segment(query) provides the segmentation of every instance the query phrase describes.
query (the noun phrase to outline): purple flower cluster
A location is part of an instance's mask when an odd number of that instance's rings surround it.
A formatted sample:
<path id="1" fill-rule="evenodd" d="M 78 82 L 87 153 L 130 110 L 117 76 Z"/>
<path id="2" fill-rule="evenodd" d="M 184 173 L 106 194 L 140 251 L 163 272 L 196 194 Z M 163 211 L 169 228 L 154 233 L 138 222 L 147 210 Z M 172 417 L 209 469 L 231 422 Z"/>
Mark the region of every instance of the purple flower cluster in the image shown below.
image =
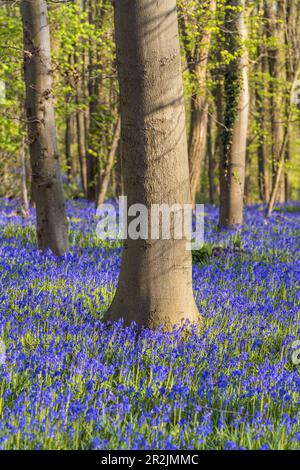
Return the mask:
<path id="1" fill-rule="evenodd" d="M 170 333 L 144 331 L 137 337 L 135 328 L 105 327 L 102 318 L 113 296 L 119 272 L 121 247 L 116 244 L 103 243 L 96 239 L 94 207 L 85 201 L 67 202 L 70 222 L 71 253 L 58 260 L 51 253 L 41 254 L 35 247 L 34 210 L 26 220 L 17 215 L 17 202 L 1 199 L 0 204 L 0 338 L 5 346 L 5 362 L 0 365 L 0 448 L 5 449 L 213 449 L 300 449 L 300 367 L 291 361 L 291 344 L 300 338 L 299 320 L 300 274 L 299 238 L 300 210 L 276 212 L 266 224 L 261 206 L 247 208 L 245 226 L 238 231 L 217 231 L 217 209 L 206 206 L 205 225 L 205 243 L 222 248 L 203 263 L 194 263 L 193 276 L 195 298 L 206 323 L 204 333 L 177 331 Z"/>

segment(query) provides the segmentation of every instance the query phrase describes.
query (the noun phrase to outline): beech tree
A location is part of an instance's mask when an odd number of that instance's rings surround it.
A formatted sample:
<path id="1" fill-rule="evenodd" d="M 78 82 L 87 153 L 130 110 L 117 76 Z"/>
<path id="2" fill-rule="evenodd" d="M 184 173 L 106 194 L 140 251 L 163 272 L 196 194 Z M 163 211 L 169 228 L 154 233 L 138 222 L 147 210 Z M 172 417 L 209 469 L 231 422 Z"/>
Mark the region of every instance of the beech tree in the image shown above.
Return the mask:
<path id="1" fill-rule="evenodd" d="M 214 18 L 216 9 L 216 0 L 202 0 L 195 4 L 195 2 L 188 3 L 183 2 L 180 13 L 181 15 L 181 26 L 184 44 L 187 65 L 192 81 L 195 81 L 194 90 L 191 96 L 190 103 L 190 128 L 188 148 L 191 191 L 191 198 L 194 206 L 196 202 L 196 195 L 199 188 L 206 148 L 208 119 L 208 92 L 206 84 L 207 78 L 207 70 L 212 31 L 212 25 L 210 24 Z M 194 26 L 190 35 L 196 36 L 196 41 L 193 36 L 195 44 L 192 48 L 187 26 L 187 18 L 183 15 L 188 15 L 189 12 L 191 16 L 190 22 Z"/>
<path id="2" fill-rule="evenodd" d="M 45 0 L 21 0 L 21 12 L 23 24 L 24 44 L 24 62 L 26 93 L 26 111 L 28 126 L 28 136 L 30 153 L 33 191 L 36 205 L 36 215 L 38 246 L 43 250 L 49 248 L 57 255 L 62 255 L 68 251 L 68 228 L 62 183 L 59 164 L 52 90 L 52 77 L 49 24 L 48 19 L 47 4 Z"/>
<path id="3" fill-rule="evenodd" d="M 115 0 L 115 27 L 121 108 L 121 143 L 125 193 L 128 198 L 128 206 L 138 203 L 143 204 L 150 210 L 151 205 L 165 203 L 169 205 L 190 203 L 190 190 L 184 102 L 183 94 L 176 0 Z M 134 321 L 139 325 L 153 328 L 163 325 L 167 330 L 187 320 L 197 322 L 200 317 L 193 297 L 191 252 L 186 250 L 186 242 L 184 238 L 177 240 L 174 236 L 174 224 L 171 224 L 171 239 L 160 239 L 128 239 L 125 244 L 118 286 L 114 300 L 107 316 L 107 320 L 114 321 L 123 317 L 126 325 Z M 149 233 L 151 233 L 151 220 L 149 220 Z"/>
<path id="4" fill-rule="evenodd" d="M 224 26 L 226 38 L 228 61 L 225 67 L 224 82 L 224 96 L 225 100 L 224 121 L 222 128 L 222 141 L 220 187 L 220 207 L 219 224 L 224 227 L 229 227 L 239 225 L 243 223 L 245 172 L 249 103 L 248 72 L 247 74 L 248 60 L 247 52 L 245 48 L 246 30 L 244 17 L 245 7 L 245 0 L 226 0 L 226 9 Z"/>
<path id="5" fill-rule="evenodd" d="M 285 63 L 286 63 L 285 51 L 283 46 L 285 42 L 286 26 L 282 20 L 284 17 L 284 2 L 281 0 L 275 2 L 272 0 L 264 0 L 265 16 L 267 20 L 266 31 L 271 44 L 268 48 L 268 58 L 270 78 L 270 103 L 271 121 L 272 143 L 271 153 L 272 155 L 272 187 L 275 183 L 277 170 L 279 164 L 281 147 L 284 139 L 285 129 L 285 116 L 284 97 L 286 78 L 287 80 Z M 277 194 L 278 202 L 285 203 L 285 183 L 284 172 L 282 172 L 279 183 Z"/>

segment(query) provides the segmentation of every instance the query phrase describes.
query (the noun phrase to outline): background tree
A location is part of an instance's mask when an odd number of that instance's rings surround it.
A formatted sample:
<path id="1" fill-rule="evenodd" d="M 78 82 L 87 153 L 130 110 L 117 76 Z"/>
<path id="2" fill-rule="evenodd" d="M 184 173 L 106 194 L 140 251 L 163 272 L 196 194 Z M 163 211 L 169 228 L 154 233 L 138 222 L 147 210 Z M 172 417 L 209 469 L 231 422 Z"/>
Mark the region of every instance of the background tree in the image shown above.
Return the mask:
<path id="1" fill-rule="evenodd" d="M 243 220 L 245 168 L 248 123 L 249 103 L 248 74 L 248 56 L 245 47 L 246 31 L 245 18 L 245 0 L 227 0 L 224 27 L 227 48 L 223 52 L 227 54 L 228 61 L 225 66 L 224 79 L 224 96 L 225 100 L 224 119 L 222 130 L 221 194 L 220 199 L 220 215 L 219 222 L 222 227 L 229 227 L 242 224 Z"/>
<path id="2" fill-rule="evenodd" d="M 26 93 L 26 110 L 28 125 L 28 136 L 31 160 L 32 182 L 34 189 L 36 208 L 38 247 L 44 250 L 49 248 L 57 255 L 62 255 L 68 251 L 68 228 L 61 177 L 60 173 L 52 93 L 52 72 L 50 46 L 50 35 L 46 0 L 22 0 L 21 4 L 24 38 L 24 62 Z"/>
<path id="3" fill-rule="evenodd" d="M 190 116 L 189 139 L 189 165 L 191 188 L 191 198 L 194 206 L 196 202 L 196 194 L 199 188 L 201 175 L 206 149 L 208 117 L 208 98 L 207 75 L 208 62 L 211 42 L 211 37 L 215 20 L 216 0 L 208 0 L 195 2 L 193 1 L 185 0 L 179 3 L 180 7 L 180 22 L 186 59 L 186 64 L 190 74 L 190 79 L 192 91 L 190 99 Z"/>

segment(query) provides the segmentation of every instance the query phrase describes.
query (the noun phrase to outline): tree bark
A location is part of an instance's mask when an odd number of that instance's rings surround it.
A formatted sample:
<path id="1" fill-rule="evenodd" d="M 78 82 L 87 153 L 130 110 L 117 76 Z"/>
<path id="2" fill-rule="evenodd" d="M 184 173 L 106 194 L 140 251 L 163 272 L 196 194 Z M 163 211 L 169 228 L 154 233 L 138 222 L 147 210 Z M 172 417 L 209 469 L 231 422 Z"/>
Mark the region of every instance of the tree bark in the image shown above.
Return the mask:
<path id="1" fill-rule="evenodd" d="M 245 179 L 244 194 L 244 198 L 245 204 L 249 205 L 253 203 L 253 194 L 252 188 L 251 167 L 251 162 L 252 164 L 251 154 L 248 146 L 249 144 L 249 139 L 248 139 L 246 147 L 245 169 Z"/>
<path id="2" fill-rule="evenodd" d="M 23 22 L 24 40 L 24 61 L 26 92 L 26 107 L 32 175 L 33 179 L 36 208 L 38 247 L 43 250 L 49 248 L 57 255 L 62 255 L 68 251 L 68 226 L 59 164 L 52 90 L 52 77 L 50 43 L 50 35 L 46 0 L 21 0 L 21 13 Z"/>
<path id="3" fill-rule="evenodd" d="M 217 164 L 215 156 L 215 149 L 213 149 L 212 123 L 212 118 L 210 113 L 208 116 L 207 139 L 208 164 L 208 169 L 209 191 L 209 196 L 210 204 L 214 204 L 218 198 L 217 189 L 215 182 L 216 172 L 217 168 Z"/>
<path id="4" fill-rule="evenodd" d="M 21 158 L 22 178 L 22 203 L 23 215 L 28 217 L 29 209 L 28 193 L 27 188 L 27 182 L 26 161 L 26 150 L 25 139 L 23 136 L 22 140 L 21 151 Z"/>
<path id="5" fill-rule="evenodd" d="M 95 143 L 98 139 L 98 119 L 97 121 L 98 113 L 99 91 L 99 77 L 96 71 L 96 55 L 95 46 L 91 40 L 89 43 L 89 77 L 88 82 L 89 104 L 89 125 L 88 140 L 87 163 L 87 198 L 91 201 L 96 201 L 97 176 L 97 149 Z M 89 10 L 89 20 L 90 24 L 95 23 L 96 7 L 93 0 L 89 0 L 88 6 Z"/>
<path id="6" fill-rule="evenodd" d="M 115 192 L 114 196 L 117 198 L 122 195 L 124 195 L 124 182 L 122 166 L 121 151 L 121 143 L 119 138 L 119 140 L 117 152 L 117 159 L 115 167 L 114 166 L 115 172 Z"/>
<path id="7" fill-rule="evenodd" d="M 181 205 L 191 202 L 190 193 L 184 102 L 183 96 L 178 26 L 175 0 L 162 0 L 158 2 L 151 0 L 115 0 L 115 25 L 121 101 L 121 135 L 125 193 L 128 197 L 128 206 L 137 203 L 143 204 L 150 210 L 153 203 L 170 205 L 177 203 Z M 200 318 L 193 295 L 191 252 L 186 250 L 186 242 L 184 238 L 179 240 L 174 238 L 174 224 L 172 224 L 170 240 L 162 239 L 161 233 L 159 239 L 128 239 L 125 244 L 119 281 L 115 297 L 107 316 L 109 322 L 122 318 L 127 325 L 134 321 L 141 327 L 155 328 L 161 325 L 167 330 L 186 321 L 197 322 Z M 151 217 L 149 221 L 149 233 L 151 233 Z"/>
<path id="8" fill-rule="evenodd" d="M 192 98 L 191 116 L 189 146 L 189 169 L 190 173 L 191 195 L 193 206 L 195 206 L 197 193 L 199 187 L 201 176 L 206 148 L 207 134 L 208 106 L 207 97 L 199 96 L 199 95 Z"/>
<path id="9" fill-rule="evenodd" d="M 284 49 L 285 37 L 284 30 L 285 26 L 283 23 L 284 17 L 282 8 L 283 4 L 282 0 L 277 0 L 277 5 L 275 10 L 273 0 L 265 0 L 265 15 L 267 19 L 267 36 L 269 39 L 276 38 L 277 44 L 271 45 L 268 49 L 268 53 L 269 71 L 271 79 L 270 86 L 271 125 L 272 135 L 272 185 L 274 186 L 280 158 L 279 154 L 284 136 L 284 123 L 286 119 L 284 108 L 284 96 L 283 89 L 286 79 Z M 277 201 L 281 203 L 285 202 L 284 172 L 282 172 L 278 187 L 277 197 Z"/>
<path id="10" fill-rule="evenodd" d="M 286 18 L 285 50 L 286 62 L 286 67 L 287 83 L 293 81 L 295 73 L 296 73 L 300 57 L 300 53 L 299 49 L 300 45 L 300 36 L 299 32 L 300 20 L 300 8 L 298 0 L 286 0 L 285 4 Z M 289 176 L 289 164 L 292 159 L 292 152 L 291 148 L 292 138 L 292 125 L 288 121 L 287 125 L 289 126 L 288 133 L 288 138 L 285 155 L 285 172 L 284 176 L 285 180 L 285 202 L 289 201 L 291 197 L 291 186 Z M 288 117 L 289 107 L 289 100 L 287 97 L 285 109 L 286 115 Z"/>
<path id="11" fill-rule="evenodd" d="M 71 149 L 72 141 L 72 119 L 70 114 L 67 114 L 66 119 L 65 140 L 65 147 L 66 157 L 67 171 L 68 181 L 71 181 L 73 172 L 72 169 L 73 166 L 72 161 Z"/>
<path id="12" fill-rule="evenodd" d="M 260 200 L 265 203 L 267 202 L 269 197 L 268 174 L 265 139 L 266 133 L 265 115 L 267 105 L 265 97 L 266 93 L 265 86 L 262 82 L 261 78 L 257 83 L 255 90 L 255 101 L 258 118 L 258 129 L 259 133 L 258 140 L 258 147 L 257 151 L 258 157 L 258 184 Z M 264 47 L 258 49 L 258 53 L 262 56 L 258 66 L 258 73 L 267 74 L 267 66 L 266 51 Z"/>
<path id="13" fill-rule="evenodd" d="M 199 39 L 197 41 L 193 53 L 190 52 L 190 45 L 188 40 L 183 12 L 181 12 L 182 17 L 181 22 L 186 52 L 187 63 L 189 71 L 193 80 L 196 80 L 197 91 L 191 97 L 190 122 L 189 143 L 188 148 L 191 191 L 191 197 L 193 206 L 195 206 L 197 192 L 199 188 L 206 148 L 207 134 L 208 110 L 208 102 L 206 81 L 208 60 L 211 40 L 211 28 L 205 29 L 207 25 L 198 28 Z M 213 15 L 216 9 L 216 0 L 205 0 L 204 8 L 208 11 L 206 21 L 210 15 Z"/>
<path id="14" fill-rule="evenodd" d="M 226 4 L 229 8 L 226 12 L 225 26 L 228 48 L 229 53 L 236 55 L 225 68 L 224 88 L 225 94 L 224 124 L 222 135 L 222 140 L 223 150 L 221 154 L 223 159 L 221 166 L 223 174 L 222 175 L 221 193 L 220 204 L 221 202 L 219 221 L 220 226 L 227 228 L 243 224 L 244 191 L 245 179 L 245 165 L 249 107 L 248 66 L 248 58 L 244 43 L 246 38 L 246 28 L 244 18 L 245 4 L 245 0 L 227 0 Z"/>
<path id="15" fill-rule="evenodd" d="M 80 171 L 82 188 L 85 195 L 87 195 L 87 170 L 86 147 L 86 141 L 85 137 L 86 137 L 84 117 L 84 112 L 79 108 L 81 100 L 80 85 L 78 82 L 77 86 L 76 97 L 76 103 L 78 108 L 76 112 L 76 119 L 77 141 L 77 146 Z"/>
<path id="16" fill-rule="evenodd" d="M 114 164 L 115 157 L 117 150 L 120 137 L 121 123 L 120 117 L 119 116 L 115 129 L 113 139 L 111 147 L 108 158 L 108 160 L 102 179 L 100 190 L 97 199 L 97 207 L 104 203 L 108 191 L 109 181 L 110 183 L 111 174 Z"/>

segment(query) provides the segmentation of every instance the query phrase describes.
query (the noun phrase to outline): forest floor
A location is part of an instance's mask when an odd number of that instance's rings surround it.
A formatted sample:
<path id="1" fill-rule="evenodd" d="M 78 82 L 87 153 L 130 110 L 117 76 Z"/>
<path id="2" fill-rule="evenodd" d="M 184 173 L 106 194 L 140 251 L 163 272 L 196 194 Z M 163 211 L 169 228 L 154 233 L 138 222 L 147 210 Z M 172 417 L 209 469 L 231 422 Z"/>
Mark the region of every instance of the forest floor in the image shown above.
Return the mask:
<path id="1" fill-rule="evenodd" d="M 267 224 L 260 206 L 247 207 L 245 226 L 239 231 L 223 232 L 216 229 L 218 209 L 205 206 L 205 247 L 194 255 L 193 279 L 195 296 L 207 326 L 202 334 L 192 331 L 188 334 L 143 331 L 137 340 L 134 329 L 105 328 L 101 319 L 113 296 L 119 271 L 121 249 L 118 245 L 100 242 L 96 237 L 93 205 L 81 200 L 67 203 L 71 229 L 71 253 L 58 260 L 50 254 L 41 255 L 36 248 L 33 212 L 26 220 L 17 215 L 15 201 L 0 199 L 0 448 L 5 449 L 234 449 L 300 449 L 300 365 L 295 357 L 295 341 L 300 339 L 299 289 L 300 281 L 300 204 L 290 204 L 276 211 Z"/>

